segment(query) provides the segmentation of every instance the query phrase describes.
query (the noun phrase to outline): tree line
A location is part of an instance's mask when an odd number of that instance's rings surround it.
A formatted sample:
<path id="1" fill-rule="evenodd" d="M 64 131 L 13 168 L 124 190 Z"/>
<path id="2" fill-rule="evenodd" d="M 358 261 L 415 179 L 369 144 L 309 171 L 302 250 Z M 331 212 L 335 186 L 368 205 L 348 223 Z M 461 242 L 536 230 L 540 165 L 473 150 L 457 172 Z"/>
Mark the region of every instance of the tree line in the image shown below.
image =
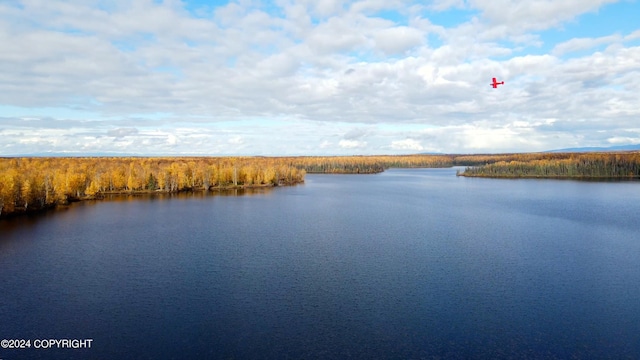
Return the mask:
<path id="1" fill-rule="evenodd" d="M 488 161 L 481 165 L 467 167 L 463 172 L 457 175 L 476 177 L 503 177 L 507 178 L 528 177 L 538 177 L 547 178 L 551 177 L 568 178 L 640 178 L 640 153 L 636 152 L 630 153 L 608 153 L 571 153 L 541 154 L 523 154 L 519 156 L 513 155 L 506 160 L 498 158 L 497 161 Z M 492 160 L 490 157 L 483 160 Z"/>
<path id="2" fill-rule="evenodd" d="M 107 193 L 128 192 L 175 192 L 189 190 L 209 190 L 236 187 L 289 185 L 304 182 L 305 170 L 290 165 L 288 160 L 283 158 L 260 158 L 256 157 L 222 158 L 205 157 L 201 158 L 0 158 L 0 216 L 40 209 L 54 206 L 85 198 L 98 198 Z"/>
<path id="3" fill-rule="evenodd" d="M 203 190 L 222 189 L 234 187 L 290 185 L 303 182 L 306 173 L 378 173 L 390 167 L 447 167 L 452 165 L 452 156 L 411 155 L 407 156 L 354 156 L 332 157 L 143 157 L 110 157 L 0 158 L 0 216 L 33 211 L 88 198 L 99 198 L 108 193 L 133 192 L 176 192 L 190 190 Z"/>
<path id="4" fill-rule="evenodd" d="M 460 176 L 501 177 L 559 177 L 640 178 L 640 152 L 630 153 L 542 153 L 455 155 L 338 156 L 328 157 L 146 157 L 40 158 L 0 158 L 0 217 L 50 207 L 80 199 L 101 197 L 105 194 L 121 192 L 174 192 L 192 190 L 207 190 L 237 187 L 291 185 L 304 182 L 305 173 L 344 173 L 363 174 L 378 173 L 390 168 L 432 168 L 458 166 L 468 166 Z"/>
<path id="5" fill-rule="evenodd" d="M 328 157 L 324 156 L 311 157 L 307 156 L 290 158 L 290 165 L 304 170 L 308 173 L 336 173 L 365 174 L 378 173 L 390 168 L 426 168 L 449 167 L 453 166 L 453 156 L 445 155 L 400 155 L 390 156 L 384 155 L 382 156 L 336 156 Z"/>

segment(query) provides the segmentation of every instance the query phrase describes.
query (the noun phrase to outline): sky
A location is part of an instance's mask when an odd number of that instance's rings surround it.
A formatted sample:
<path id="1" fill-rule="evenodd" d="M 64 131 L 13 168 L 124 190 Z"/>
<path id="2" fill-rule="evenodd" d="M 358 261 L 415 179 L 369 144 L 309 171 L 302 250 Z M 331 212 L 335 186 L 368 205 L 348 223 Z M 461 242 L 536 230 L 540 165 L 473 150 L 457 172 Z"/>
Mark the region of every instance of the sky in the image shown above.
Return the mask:
<path id="1" fill-rule="evenodd" d="M 640 5 L 631 0 L 443 0 L 423 1 L 401 0 L 233 0 L 0 0 L 0 156 L 50 153 L 160 155 L 258 155 L 263 156 L 529 152 L 575 147 L 640 144 Z M 506 83 L 495 89 L 489 85 L 493 76 Z"/>

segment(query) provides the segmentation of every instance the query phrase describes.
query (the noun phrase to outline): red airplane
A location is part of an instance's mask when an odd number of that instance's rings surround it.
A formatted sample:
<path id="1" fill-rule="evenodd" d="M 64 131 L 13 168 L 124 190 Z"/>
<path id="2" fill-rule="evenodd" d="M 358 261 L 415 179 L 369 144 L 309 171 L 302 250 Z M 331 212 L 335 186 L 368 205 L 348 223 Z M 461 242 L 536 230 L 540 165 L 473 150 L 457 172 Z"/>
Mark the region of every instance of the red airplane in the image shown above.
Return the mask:
<path id="1" fill-rule="evenodd" d="M 493 88 L 497 88 L 499 84 L 500 85 L 504 85 L 504 81 L 500 82 L 497 82 L 496 78 L 495 77 L 493 78 L 492 79 L 493 82 L 489 85 L 493 86 Z"/>

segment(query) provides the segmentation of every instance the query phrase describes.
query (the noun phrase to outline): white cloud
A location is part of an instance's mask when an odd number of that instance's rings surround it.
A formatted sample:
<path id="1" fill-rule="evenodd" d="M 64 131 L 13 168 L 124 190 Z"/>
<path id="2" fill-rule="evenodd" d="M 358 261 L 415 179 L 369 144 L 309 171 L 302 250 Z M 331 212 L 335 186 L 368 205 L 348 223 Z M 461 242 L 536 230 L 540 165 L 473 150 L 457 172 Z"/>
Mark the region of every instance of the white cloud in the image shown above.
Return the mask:
<path id="1" fill-rule="evenodd" d="M 422 145 L 417 140 L 411 139 L 407 139 L 403 140 L 399 140 L 393 141 L 391 143 L 391 148 L 395 150 L 412 150 L 419 151 L 424 149 Z"/>
<path id="2" fill-rule="evenodd" d="M 452 8 L 458 8 L 462 9 L 467 7 L 464 0 L 434 0 L 430 2 L 429 8 L 436 11 L 443 11 Z"/>
<path id="3" fill-rule="evenodd" d="M 609 44 L 621 41 L 622 37 L 619 35 L 612 35 L 596 38 L 575 38 L 557 45 L 553 48 L 552 53 L 557 56 L 559 56 L 571 52 L 586 50 L 605 44 Z"/>
<path id="4" fill-rule="evenodd" d="M 480 10 L 484 16 L 492 23 L 507 25 L 513 31 L 540 30 L 556 26 L 568 20 L 571 20 L 581 14 L 598 10 L 602 6 L 607 4 L 616 2 L 616 0 L 565 0 L 561 1 L 541 0 L 531 0 L 527 1 L 513 0 L 470 0 L 468 2 L 472 8 Z"/>
<path id="5" fill-rule="evenodd" d="M 244 143 L 244 139 L 240 136 L 234 136 L 228 140 L 228 143 L 234 145 L 239 145 Z"/>
<path id="6" fill-rule="evenodd" d="M 134 128 L 118 128 L 107 131 L 107 135 L 110 136 L 118 138 L 138 134 L 138 129 Z"/>
<path id="7" fill-rule="evenodd" d="M 340 18 L 332 17 L 325 22 L 320 24 L 312 30 L 307 39 L 306 43 L 311 52 L 317 55 L 325 55 L 340 52 L 345 52 L 356 51 L 360 48 L 364 48 L 367 44 L 367 39 L 362 29 L 358 29 L 358 18 Z"/>
<path id="8" fill-rule="evenodd" d="M 313 8 L 315 13 L 322 17 L 324 17 L 336 14 L 342 11 L 345 1 L 341 0 L 316 0 L 310 2 L 314 5 Z"/>
<path id="9" fill-rule="evenodd" d="M 326 140 L 325 140 L 319 145 L 320 149 L 327 149 L 332 147 L 333 145 L 334 144 Z"/>
<path id="10" fill-rule="evenodd" d="M 174 146 L 178 144 L 178 140 L 177 136 L 173 135 L 174 134 L 171 134 L 167 135 L 167 144 L 171 146 Z"/>
<path id="11" fill-rule="evenodd" d="M 389 55 L 402 54 L 419 45 L 423 44 L 424 40 L 424 34 L 419 30 L 404 26 L 399 26 L 380 30 L 374 34 L 374 40 L 376 47 L 384 53 Z"/>
<path id="12" fill-rule="evenodd" d="M 338 144 L 341 148 L 348 149 L 353 149 L 362 148 L 366 147 L 367 143 L 366 141 L 352 140 L 340 140 Z"/>
<path id="13" fill-rule="evenodd" d="M 617 145 L 618 144 L 635 144 L 640 143 L 640 137 L 612 137 L 608 139 L 607 138 L 607 142 L 611 144 Z"/>
<path id="14" fill-rule="evenodd" d="M 640 30 L 637 30 L 624 37 L 625 42 L 626 41 L 630 41 L 640 39 Z"/>
<path id="15" fill-rule="evenodd" d="M 200 17 L 193 16 L 180 1 L 99 2 L 92 0 L 26 0 L 20 3 L 0 2 L 0 148 L 8 154 L 52 150 L 61 151 L 85 148 L 97 151 L 116 151 L 161 153 L 198 151 L 203 153 L 294 154 L 333 152 L 346 155 L 355 149 L 360 153 L 400 152 L 439 149 L 445 152 L 543 150 L 578 141 L 606 144 L 612 139 L 632 141 L 638 137 L 628 133 L 640 116 L 636 98 L 640 90 L 640 34 L 637 29 L 609 33 L 590 23 L 590 35 L 568 36 L 562 26 L 579 24 L 581 15 L 596 12 L 613 2 L 608 0 L 522 1 L 505 0 L 435 1 L 428 4 L 409 0 L 313 1 L 280 0 L 266 7 L 254 1 L 229 2 L 224 6 L 199 10 Z M 397 130 L 408 124 L 421 124 L 432 130 L 419 133 Z M 506 83 L 496 90 L 487 84 L 494 75 Z M 457 21 L 445 26 L 441 20 L 459 14 Z M 544 32 L 553 32 L 564 41 L 557 43 Z"/>

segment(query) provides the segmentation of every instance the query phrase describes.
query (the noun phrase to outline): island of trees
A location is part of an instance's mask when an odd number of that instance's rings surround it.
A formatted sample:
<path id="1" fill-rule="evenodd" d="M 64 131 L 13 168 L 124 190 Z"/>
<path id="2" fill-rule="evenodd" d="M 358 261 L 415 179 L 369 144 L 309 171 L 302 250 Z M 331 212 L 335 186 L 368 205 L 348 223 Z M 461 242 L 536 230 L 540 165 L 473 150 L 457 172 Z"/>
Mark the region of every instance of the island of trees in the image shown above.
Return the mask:
<path id="1" fill-rule="evenodd" d="M 510 178 L 568 178 L 631 179 L 640 177 L 640 152 L 614 153 L 552 153 L 522 154 L 483 156 L 472 156 L 471 159 L 460 158 L 460 164 L 465 166 L 464 162 L 470 163 L 475 158 L 476 162 L 457 175 L 475 177 Z"/>
<path id="2" fill-rule="evenodd" d="M 304 182 L 305 173 L 331 173 L 371 174 L 381 172 L 389 168 L 425 168 L 467 166 L 463 172 L 457 172 L 459 176 L 516 178 L 529 177 L 550 178 L 640 178 L 640 152 L 620 153 L 541 153 L 513 154 L 377 156 L 303 157 L 136 157 L 0 158 L 0 217 L 40 210 L 79 200 L 102 198 L 105 194 L 122 193 L 200 191 L 211 191 L 234 188 L 292 185 Z"/>

